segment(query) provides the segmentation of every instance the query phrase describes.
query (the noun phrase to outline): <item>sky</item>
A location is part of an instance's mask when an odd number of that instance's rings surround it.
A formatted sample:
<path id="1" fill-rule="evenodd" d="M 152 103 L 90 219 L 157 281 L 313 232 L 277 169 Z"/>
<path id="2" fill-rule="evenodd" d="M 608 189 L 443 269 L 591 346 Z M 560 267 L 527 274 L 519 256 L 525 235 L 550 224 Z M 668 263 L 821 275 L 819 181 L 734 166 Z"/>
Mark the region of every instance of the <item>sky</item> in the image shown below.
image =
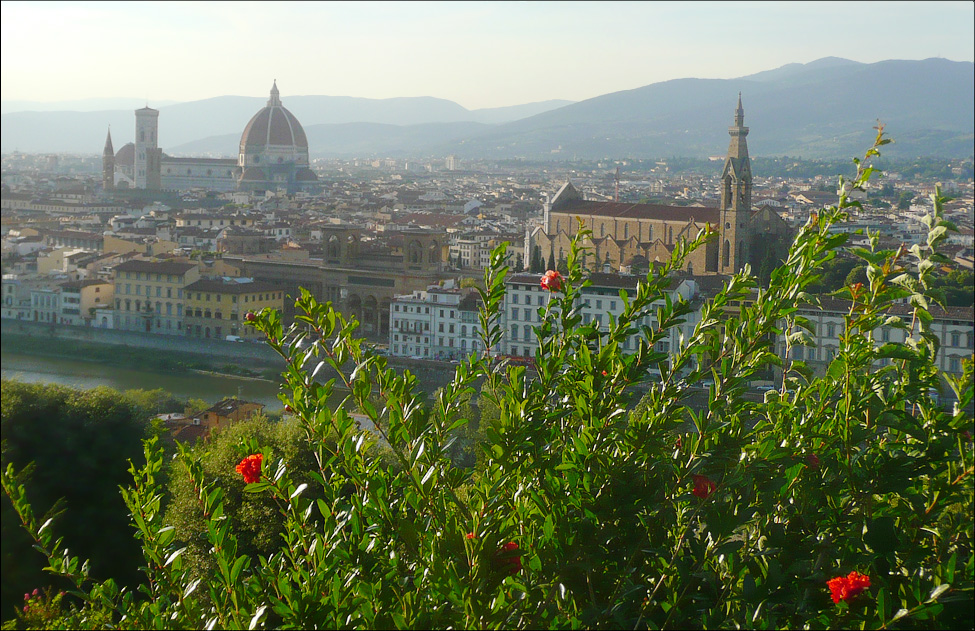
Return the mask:
<path id="1" fill-rule="evenodd" d="M 224 95 L 265 96 L 275 78 L 283 95 L 325 95 L 376 98 L 431 96 L 452 100 L 469 109 L 506 106 L 553 99 L 579 100 L 677 78 L 734 78 L 791 63 L 805 63 L 831 55 L 868 63 L 889 59 L 923 59 L 934 57 L 971 62 L 975 56 L 975 5 L 971 2 L 408 2 L 377 3 L 243 2 L 2 2 L 1 100 L 55 101 L 115 97 L 145 98 L 148 102 L 196 100 Z"/>

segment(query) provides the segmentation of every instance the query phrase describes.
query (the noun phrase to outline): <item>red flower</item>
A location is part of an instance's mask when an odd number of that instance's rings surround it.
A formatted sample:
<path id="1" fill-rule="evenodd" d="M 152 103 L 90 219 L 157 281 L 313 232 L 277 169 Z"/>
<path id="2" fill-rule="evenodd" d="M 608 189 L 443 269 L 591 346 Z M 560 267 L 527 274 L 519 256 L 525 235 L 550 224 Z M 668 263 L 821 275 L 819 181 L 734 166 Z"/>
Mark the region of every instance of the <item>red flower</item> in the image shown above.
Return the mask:
<path id="1" fill-rule="evenodd" d="M 605 370 L 603 370 L 601 374 L 603 375 L 601 376 L 608 376 L 608 372 Z"/>
<path id="2" fill-rule="evenodd" d="M 849 601 L 864 591 L 871 585 L 869 577 L 854 571 L 845 577 L 840 576 L 829 580 L 827 584 L 830 590 L 832 599 L 835 604 L 841 601 Z"/>
<path id="3" fill-rule="evenodd" d="M 472 532 L 470 532 L 465 535 L 466 540 L 467 539 L 473 539 L 475 538 L 475 534 Z"/>
<path id="4" fill-rule="evenodd" d="M 807 464 L 809 468 L 814 469 L 819 469 L 821 462 L 819 458 L 816 454 L 809 454 L 806 458 Z"/>
<path id="5" fill-rule="evenodd" d="M 696 474 L 692 476 L 694 487 L 692 493 L 696 496 L 702 499 L 706 499 L 715 491 L 717 487 L 715 483 L 705 476 Z"/>
<path id="6" fill-rule="evenodd" d="M 245 320 L 248 322 L 253 322 L 257 320 L 257 315 L 252 312 L 247 312 L 245 316 Z"/>
<path id="7" fill-rule="evenodd" d="M 236 471 L 242 475 L 246 484 L 256 483 L 260 480 L 261 474 L 261 467 L 263 458 L 263 454 L 253 454 L 242 460 L 236 467 Z"/>
<path id="8" fill-rule="evenodd" d="M 521 555 L 506 555 L 519 549 L 518 543 L 512 542 L 507 542 L 501 549 L 495 559 L 495 567 L 498 569 L 506 569 L 510 575 L 514 575 L 522 570 Z"/>
<path id="9" fill-rule="evenodd" d="M 548 270 L 542 277 L 540 281 L 540 285 L 542 288 L 552 292 L 561 291 L 562 287 L 563 277 L 558 271 Z"/>

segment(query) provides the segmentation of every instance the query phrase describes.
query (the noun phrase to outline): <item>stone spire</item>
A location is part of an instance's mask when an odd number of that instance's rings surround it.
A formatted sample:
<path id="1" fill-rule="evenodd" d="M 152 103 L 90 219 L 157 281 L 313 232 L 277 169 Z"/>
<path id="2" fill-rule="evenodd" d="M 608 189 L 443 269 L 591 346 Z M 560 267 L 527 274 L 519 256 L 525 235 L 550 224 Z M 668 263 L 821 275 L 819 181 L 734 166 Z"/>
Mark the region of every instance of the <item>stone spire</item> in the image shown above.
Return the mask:
<path id="1" fill-rule="evenodd" d="M 270 98 L 267 103 L 268 106 L 281 106 L 282 104 L 279 96 L 279 92 L 276 83 L 276 79 L 275 79 L 270 92 Z"/>
<path id="2" fill-rule="evenodd" d="M 114 190 L 115 161 L 115 156 L 109 128 L 103 152 L 103 190 L 107 192 Z"/>
<path id="3" fill-rule="evenodd" d="M 722 174 L 721 202 L 722 232 L 721 257 L 719 272 L 727 274 L 739 271 L 748 259 L 749 240 L 748 225 L 751 208 L 752 179 L 746 139 L 749 129 L 744 126 L 744 112 L 740 92 L 734 118 L 734 125 L 729 128 L 730 143 Z"/>
<path id="4" fill-rule="evenodd" d="M 733 158 L 748 161 L 748 152 L 746 138 L 750 129 L 744 126 L 744 112 L 741 100 L 741 93 L 739 93 L 737 108 L 736 108 L 733 126 L 729 127 L 729 133 L 731 140 L 729 147 L 728 158 Z"/>

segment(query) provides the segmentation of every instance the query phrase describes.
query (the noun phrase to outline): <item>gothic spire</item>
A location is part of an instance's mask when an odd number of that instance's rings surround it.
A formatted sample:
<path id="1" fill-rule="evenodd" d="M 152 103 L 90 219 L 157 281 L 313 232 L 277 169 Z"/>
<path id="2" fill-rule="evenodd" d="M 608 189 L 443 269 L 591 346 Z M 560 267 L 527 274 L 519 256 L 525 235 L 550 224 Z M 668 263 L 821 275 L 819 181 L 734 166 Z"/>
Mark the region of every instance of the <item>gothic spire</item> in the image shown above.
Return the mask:
<path id="1" fill-rule="evenodd" d="M 107 156 L 110 155 L 114 156 L 114 151 L 110 131 L 110 125 L 109 127 L 107 137 L 103 152 L 103 155 Z"/>
<path id="2" fill-rule="evenodd" d="M 729 147 L 728 158 L 743 160 L 748 160 L 748 153 L 746 139 L 749 129 L 744 126 L 744 112 L 741 99 L 741 93 L 739 92 L 737 107 L 735 111 L 734 121 L 734 125 L 729 128 L 729 133 L 731 140 Z"/>

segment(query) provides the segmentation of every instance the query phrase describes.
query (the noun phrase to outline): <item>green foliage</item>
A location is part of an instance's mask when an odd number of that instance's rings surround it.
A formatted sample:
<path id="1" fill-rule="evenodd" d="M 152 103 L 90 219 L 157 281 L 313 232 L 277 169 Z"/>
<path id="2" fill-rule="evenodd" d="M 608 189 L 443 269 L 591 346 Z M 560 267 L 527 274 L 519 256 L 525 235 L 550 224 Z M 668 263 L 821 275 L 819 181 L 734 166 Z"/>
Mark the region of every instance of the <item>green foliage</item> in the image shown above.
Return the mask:
<path id="1" fill-rule="evenodd" d="M 313 463 L 310 447 L 294 421 L 274 423 L 259 415 L 217 430 L 207 442 L 185 449 L 185 456 L 198 463 L 206 479 L 232 479 L 238 476 L 234 468 L 248 453 L 246 449 L 251 440 L 261 444 L 268 458 L 272 454 L 284 459 L 294 471 L 309 471 Z M 168 488 L 170 496 L 163 520 L 166 526 L 174 528 L 176 541 L 186 547 L 183 556 L 194 578 L 212 578 L 216 566 L 205 537 L 206 523 L 190 471 L 178 461 L 171 472 Z M 245 494 L 242 487 L 234 485 L 227 488 L 224 495 L 224 513 L 234 523 L 240 551 L 253 557 L 269 554 L 281 546 L 280 536 L 283 520 L 269 495 Z"/>
<path id="2" fill-rule="evenodd" d="M 126 509 L 117 489 L 130 480 L 126 470 L 126 460 L 141 460 L 143 456 L 142 442 L 147 430 L 146 408 L 152 408 L 165 398 L 157 391 L 132 392 L 132 397 L 107 388 L 82 391 L 54 385 L 33 384 L 4 380 L 0 386 L 2 393 L 1 414 L 4 462 L 21 469 L 33 461 L 30 494 L 31 503 L 42 513 L 58 514 L 64 511 L 63 519 L 80 526 L 64 530 L 65 541 L 72 549 L 92 560 L 92 573 L 103 578 L 113 576 L 129 584 L 137 584 L 139 576 L 135 566 L 140 555 L 138 544 L 132 540 Z M 44 574 L 45 558 L 34 551 L 11 504 L 5 496 L 2 507 L 2 531 L 3 547 L 1 612 L 6 620 L 20 604 L 23 593 L 52 583 L 51 578 Z"/>
<path id="3" fill-rule="evenodd" d="M 831 229 L 859 204 L 847 196 L 871 179 L 871 161 L 887 141 L 881 131 L 837 204 L 812 216 L 764 290 L 747 269 L 731 277 L 669 355 L 655 349 L 695 308 L 670 294 L 670 272 L 715 235 L 704 231 L 641 281 L 632 295 L 620 291 L 625 310 L 606 327 L 582 319 L 588 232 L 580 230 L 563 263 L 564 279 L 540 313 L 534 373 L 491 356 L 501 343 L 506 251 L 495 249 L 481 292 L 480 331 L 487 354 L 460 362 L 453 380 L 426 403 L 411 373 L 398 374 L 355 336 L 356 324 L 302 290 L 293 327 L 284 327 L 280 312 L 264 310 L 254 324 L 286 362 L 282 396 L 310 455 L 290 458 L 269 434 L 241 435 L 210 454 L 183 450 L 178 461 L 186 473 L 185 501 L 197 511 L 184 535 L 208 555 L 207 572 L 199 573 L 184 540 L 162 519 L 160 481 L 164 458 L 155 438 L 146 441 L 146 465 L 131 467 L 134 485 L 123 492 L 144 551 L 146 580 L 136 596 L 112 582 L 95 582 L 32 510 L 20 471 L 10 465 L 3 474 L 3 489 L 55 574 L 69 579 L 81 608 L 68 607 L 63 618 L 76 625 L 184 628 L 688 628 L 733 627 L 784 628 L 946 628 L 973 626 L 973 509 L 972 361 L 958 379 L 937 371 L 939 345 L 928 309 L 936 268 L 946 261 L 937 251 L 948 230 L 937 193 L 926 245 L 907 252 L 881 250 L 874 234 L 869 247 L 850 250 L 864 265 L 865 281 L 839 291 L 852 305 L 826 378 L 816 378 L 802 362 L 780 360 L 770 340 L 784 337 L 788 346 L 809 344 L 811 323 L 799 313 L 816 303 L 808 288 L 848 240 Z M 456 465 L 456 449 L 477 414 L 483 441 L 474 471 Z M 871 577 L 865 592 L 834 604 L 826 581 L 855 571 Z M 748 383 L 771 367 L 783 371 L 783 386 L 759 403 L 746 396 Z M 281 525 L 261 553 L 241 520 L 271 518 Z M 261 474 L 248 483 L 229 471 L 235 459 L 262 453 Z M 960 402 L 950 413 L 939 408 L 929 394 L 944 376 Z M 908 330 L 907 344 L 879 344 L 872 334 L 881 325 Z M 689 386 L 710 382 L 705 409 L 688 406 Z M 913 309 L 910 321 L 886 317 L 890 306 L 906 299 Z M 336 407 L 329 400 L 338 385 L 350 394 Z M 622 353 L 623 341 L 640 334 L 636 352 Z M 376 458 L 373 448 L 387 446 L 390 458 Z M 340 375 L 324 383 L 313 380 L 319 374 Z"/>

